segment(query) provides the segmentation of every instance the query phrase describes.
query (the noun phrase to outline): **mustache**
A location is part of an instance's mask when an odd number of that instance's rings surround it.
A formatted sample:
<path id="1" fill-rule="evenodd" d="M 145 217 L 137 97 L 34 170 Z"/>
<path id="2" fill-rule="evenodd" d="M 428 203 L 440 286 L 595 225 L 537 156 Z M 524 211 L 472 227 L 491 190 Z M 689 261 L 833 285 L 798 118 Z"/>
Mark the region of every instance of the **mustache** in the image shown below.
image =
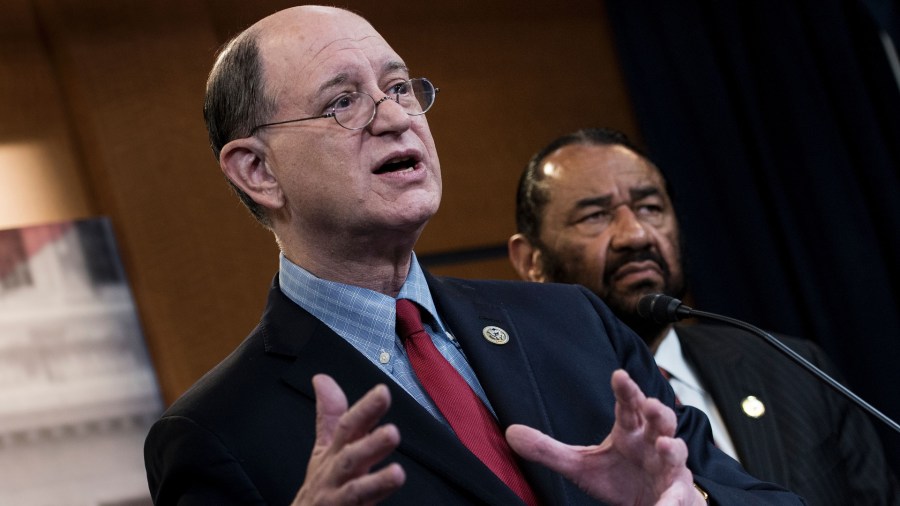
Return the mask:
<path id="1" fill-rule="evenodd" d="M 604 273 L 604 285 L 609 286 L 612 277 L 620 268 L 629 263 L 635 262 L 651 261 L 657 264 L 662 272 L 665 278 L 668 279 L 670 275 L 670 267 L 666 261 L 657 251 L 650 249 L 643 249 L 645 250 L 629 251 L 609 260 Z"/>

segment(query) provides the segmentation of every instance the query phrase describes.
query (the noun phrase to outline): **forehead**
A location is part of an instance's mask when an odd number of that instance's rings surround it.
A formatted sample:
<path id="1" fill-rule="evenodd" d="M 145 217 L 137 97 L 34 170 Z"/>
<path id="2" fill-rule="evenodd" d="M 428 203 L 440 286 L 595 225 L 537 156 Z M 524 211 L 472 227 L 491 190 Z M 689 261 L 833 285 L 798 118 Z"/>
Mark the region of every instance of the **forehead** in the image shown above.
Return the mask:
<path id="1" fill-rule="evenodd" d="M 542 184 L 550 191 L 552 201 L 563 192 L 567 194 L 604 196 L 625 193 L 634 188 L 652 186 L 657 187 L 665 195 L 665 184 L 661 175 L 654 165 L 639 155 L 621 145 L 605 145 L 571 144 L 557 150 L 547 156 L 539 169 L 543 172 L 544 178 Z"/>
<path id="2" fill-rule="evenodd" d="M 284 81 L 316 88 L 340 77 L 345 79 L 360 80 L 372 74 L 377 75 L 402 63 L 401 59 L 374 28 L 362 18 L 350 12 L 332 8 L 296 8 L 278 13 L 260 22 L 258 27 L 260 51 L 267 83 L 277 86 Z"/>

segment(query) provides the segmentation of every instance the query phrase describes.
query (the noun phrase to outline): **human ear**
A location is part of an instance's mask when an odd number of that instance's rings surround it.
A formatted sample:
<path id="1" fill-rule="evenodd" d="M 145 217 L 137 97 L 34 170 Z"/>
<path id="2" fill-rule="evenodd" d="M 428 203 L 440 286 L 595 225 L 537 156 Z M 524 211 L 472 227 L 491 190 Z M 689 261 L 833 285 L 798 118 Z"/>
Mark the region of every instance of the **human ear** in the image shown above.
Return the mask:
<path id="1" fill-rule="evenodd" d="M 508 241 L 508 253 L 510 261 L 518 274 L 523 280 L 530 281 L 542 282 L 546 280 L 543 272 L 541 251 L 537 248 L 522 234 L 518 233 L 510 237 Z"/>
<path id="2" fill-rule="evenodd" d="M 284 205 L 284 196 L 277 178 L 267 162 L 265 145 L 256 138 L 251 137 L 234 140 L 226 144 L 220 152 L 220 166 L 224 174 L 232 183 L 243 191 L 256 203 L 270 209 L 278 209 Z"/>

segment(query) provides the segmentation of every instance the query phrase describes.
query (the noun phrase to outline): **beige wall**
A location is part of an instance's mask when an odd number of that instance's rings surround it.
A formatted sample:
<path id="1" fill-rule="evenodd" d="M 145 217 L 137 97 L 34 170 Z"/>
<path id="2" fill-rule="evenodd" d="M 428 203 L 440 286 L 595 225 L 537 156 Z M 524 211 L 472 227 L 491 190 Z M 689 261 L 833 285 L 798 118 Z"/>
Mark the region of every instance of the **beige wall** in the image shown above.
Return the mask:
<path id="1" fill-rule="evenodd" d="M 166 401 L 172 400 L 239 343 L 259 318 L 268 285 L 277 266 L 277 251 L 270 235 L 252 221 L 228 190 L 209 151 L 200 113 L 204 82 L 215 51 L 229 36 L 255 19 L 292 3 L 272 0 L 206 0 L 6 0 L 0 26 L 0 228 L 77 217 L 108 215 L 112 220 Z M 427 76 L 442 89 L 428 118 L 441 156 L 445 190 L 443 205 L 416 247 L 420 254 L 499 245 L 513 232 L 514 189 L 519 171 L 533 151 L 556 135 L 587 125 L 615 126 L 635 135 L 635 128 L 600 1 L 575 0 L 535 3 L 507 0 L 404 2 L 362 0 L 342 3 L 370 19 L 418 75 Z M 514 274 L 503 258 L 433 269 L 438 273 L 472 277 L 512 278 Z"/>

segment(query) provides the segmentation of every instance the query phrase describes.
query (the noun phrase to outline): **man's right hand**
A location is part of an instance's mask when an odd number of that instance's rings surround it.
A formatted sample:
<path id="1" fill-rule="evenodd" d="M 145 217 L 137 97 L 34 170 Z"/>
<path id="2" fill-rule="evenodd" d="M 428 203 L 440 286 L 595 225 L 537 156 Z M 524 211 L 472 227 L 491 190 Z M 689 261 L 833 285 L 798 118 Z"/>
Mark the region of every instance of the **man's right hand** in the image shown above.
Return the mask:
<path id="1" fill-rule="evenodd" d="M 400 436 L 398 428 L 391 424 L 376 427 L 381 418 L 386 414 L 391 402 L 389 390 L 385 385 L 377 385 L 350 408 L 344 393 L 338 384 L 329 376 L 320 374 L 313 377 L 317 411 L 316 428 L 316 440 L 308 466 L 305 479 L 291 506 L 320 505 L 366 505 L 375 504 L 394 493 L 405 481 L 405 474 L 400 464 L 392 463 L 374 472 L 370 472 L 371 468 L 390 454 L 399 445 Z"/>

